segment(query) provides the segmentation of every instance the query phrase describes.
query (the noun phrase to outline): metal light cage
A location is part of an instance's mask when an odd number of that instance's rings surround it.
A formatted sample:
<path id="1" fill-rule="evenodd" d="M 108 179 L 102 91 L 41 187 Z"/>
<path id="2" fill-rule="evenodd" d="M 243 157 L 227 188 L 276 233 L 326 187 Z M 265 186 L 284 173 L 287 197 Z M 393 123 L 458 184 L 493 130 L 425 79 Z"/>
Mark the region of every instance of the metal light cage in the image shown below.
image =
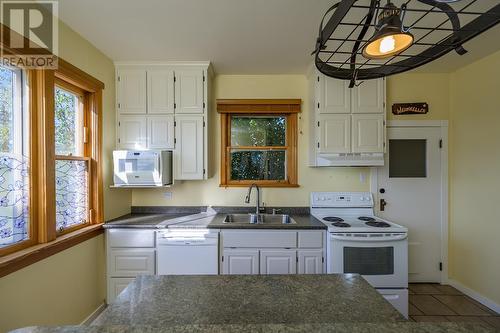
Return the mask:
<path id="1" fill-rule="evenodd" d="M 345 80 L 350 80 L 350 87 L 354 86 L 358 80 L 374 79 L 408 71 L 437 59 L 454 50 L 461 55 L 467 52 L 461 45 L 466 42 L 499 23 L 500 23 L 500 0 L 406 0 L 402 1 L 392 0 L 395 5 L 402 9 L 403 17 L 403 29 L 411 32 L 414 37 L 414 42 L 410 47 L 400 53 L 384 59 L 368 59 L 362 56 L 362 49 L 367 45 L 374 34 L 378 13 L 385 8 L 386 0 L 342 0 L 333 5 L 326 13 L 320 25 L 319 34 L 314 52 L 316 66 L 321 73 L 334 78 Z M 328 21 L 324 23 L 329 15 Z"/>

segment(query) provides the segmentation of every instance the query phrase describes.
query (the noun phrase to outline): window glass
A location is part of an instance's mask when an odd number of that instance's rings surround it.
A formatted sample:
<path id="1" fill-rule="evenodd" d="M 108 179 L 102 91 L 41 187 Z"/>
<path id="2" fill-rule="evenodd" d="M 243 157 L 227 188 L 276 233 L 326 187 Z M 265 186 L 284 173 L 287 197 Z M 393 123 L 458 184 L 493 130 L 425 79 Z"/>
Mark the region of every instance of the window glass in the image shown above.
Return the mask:
<path id="1" fill-rule="evenodd" d="M 59 233 L 67 229 L 88 222 L 88 164 L 86 160 L 56 160 L 56 228 Z"/>
<path id="2" fill-rule="evenodd" d="M 425 178 L 427 173 L 426 148 L 426 139 L 394 139 L 389 141 L 389 178 Z"/>
<path id="3" fill-rule="evenodd" d="M 15 69 L 11 69 L 0 66 L 0 248 L 21 242 L 29 238 L 29 164 L 27 144 L 28 136 L 28 122 L 26 112 L 27 108 L 23 108 L 22 83 L 22 71 Z"/>
<path id="4" fill-rule="evenodd" d="M 55 133 L 56 155 L 70 155 L 81 156 L 83 153 L 83 110 L 82 110 L 80 97 L 76 94 L 56 86 L 55 91 Z"/>
<path id="5" fill-rule="evenodd" d="M 234 116 L 231 119 L 231 146 L 286 146 L 286 118 L 282 116 L 275 117 L 271 116 L 254 117 Z"/>
<path id="6" fill-rule="evenodd" d="M 233 149 L 230 154 L 231 172 L 231 180 L 286 180 L 286 150 L 249 150 Z"/>

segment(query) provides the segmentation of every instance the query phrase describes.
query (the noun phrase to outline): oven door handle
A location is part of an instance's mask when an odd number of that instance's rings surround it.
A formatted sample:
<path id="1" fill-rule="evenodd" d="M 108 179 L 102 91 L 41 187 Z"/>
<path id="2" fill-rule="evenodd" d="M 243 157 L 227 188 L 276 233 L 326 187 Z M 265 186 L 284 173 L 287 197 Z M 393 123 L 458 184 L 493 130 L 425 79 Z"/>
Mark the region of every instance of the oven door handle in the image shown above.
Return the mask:
<path id="1" fill-rule="evenodd" d="M 360 242 L 377 242 L 392 241 L 403 240 L 407 238 L 407 234 L 401 234 L 399 235 L 384 236 L 376 237 L 364 237 L 348 236 L 332 235 L 331 234 L 330 239 L 335 240 L 347 241 Z"/>

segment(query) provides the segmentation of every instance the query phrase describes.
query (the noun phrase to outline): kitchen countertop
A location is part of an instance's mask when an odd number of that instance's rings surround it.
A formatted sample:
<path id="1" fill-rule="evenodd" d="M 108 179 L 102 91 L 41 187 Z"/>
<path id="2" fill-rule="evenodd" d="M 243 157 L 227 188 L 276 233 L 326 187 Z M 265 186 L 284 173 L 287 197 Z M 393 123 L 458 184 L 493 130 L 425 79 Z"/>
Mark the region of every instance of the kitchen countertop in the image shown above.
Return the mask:
<path id="1" fill-rule="evenodd" d="M 13 331 L 12 333 L 257 333 L 282 333 L 286 332 L 293 333 L 308 333 L 312 332 L 321 333 L 432 333 L 466 333 L 470 332 L 479 333 L 491 333 L 495 331 L 480 324 L 470 323 L 416 323 L 409 322 L 405 323 L 344 323 L 312 324 L 298 324 L 294 325 L 284 324 L 243 324 L 221 325 L 185 325 L 156 327 L 148 326 L 74 326 L 52 327 L 30 327 Z"/>
<path id="2" fill-rule="evenodd" d="M 160 327 L 176 325 L 211 324 L 294 324 L 354 322 L 376 322 L 385 323 L 406 321 L 403 316 L 358 274 L 330 274 L 328 275 L 231 275 L 189 276 L 140 276 L 124 290 L 110 306 L 94 321 L 91 325 L 142 325 Z"/>

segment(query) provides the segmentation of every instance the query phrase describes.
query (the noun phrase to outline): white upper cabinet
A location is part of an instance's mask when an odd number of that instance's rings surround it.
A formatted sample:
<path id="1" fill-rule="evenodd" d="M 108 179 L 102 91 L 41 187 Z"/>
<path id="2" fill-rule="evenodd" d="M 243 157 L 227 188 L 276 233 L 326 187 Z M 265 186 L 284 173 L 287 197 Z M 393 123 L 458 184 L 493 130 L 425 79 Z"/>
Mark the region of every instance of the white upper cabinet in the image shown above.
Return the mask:
<path id="1" fill-rule="evenodd" d="M 384 116 L 379 114 L 358 114 L 352 116 L 352 151 L 355 153 L 367 153 L 384 152 Z"/>
<path id="2" fill-rule="evenodd" d="M 204 178 L 204 119 L 203 115 L 181 115 L 175 117 L 176 125 L 175 129 L 176 147 L 174 154 L 176 162 L 176 179 L 181 180 L 195 180 Z"/>
<path id="3" fill-rule="evenodd" d="M 138 150 L 147 148 L 147 121 L 145 116 L 129 115 L 120 115 L 118 122 L 118 133 L 119 131 L 118 143 L 119 147 L 123 149 L 134 149 Z"/>
<path id="4" fill-rule="evenodd" d="M 348 81 L 334 79 L 326 76 L 318 76 L 319 80 L 319 91 L 320 89 L 319 97 L 319 113 L 345 113 L 347 114 L 351 112 L 351 99 L 350 90 L 348 86 Z"/>
<path id="5" fill-rule="evenodd" d="M 148 134 L 148 148 L 153 149 L 174 149 L 174 115 L 148 116 L 148 126 L 147 130 Z"/>
<path id="6" fill-rule="evenodd" d="M 260 274 L 296 274 L 296 262 L 297 264 L 296 250 L 291 250 L 284 249 L 282 250 L 262 250 L 260 253 Z"/>
<path id="7" fill-rule="evenodd" d="M 175 70 L 175 98 L 176 108 L 175 112 L 179 114 L 195 114 L 204 112 L 204 72 L 201 70 Z"/>
<path id="8" fill-rule="evenodd" d="M 146 99 L 147 94 L 146 91 L 146 70 L 136 69 L 126 69 L 118 71 L 117 94 L 117 102 L 118 112 L 122 114 L 144 114 L 147 112 Z"/>
<path id="9" fill-rule="evenodd" d="M 147 72 L 148 82 L 148 114 L 174 114 L 174 74 L 173 70 L 151 70 Z"/>
<path id="10" fill-rule="evenodd" d="M 351 145 L 351 128 L 350 115 L 332 115 L 321 115 L 318 117 L 320 137 L 318 151 L 321 153 L 346 153 L 350 151 Z"/>
<path id="11" fill-rule="evenodd" d="M 385 109 L 385 79 L 375 79 L 373 80 L 367 80 L 363 82 L 358 86 L 352 89 L 352 113 L 384 113 Z"/>

